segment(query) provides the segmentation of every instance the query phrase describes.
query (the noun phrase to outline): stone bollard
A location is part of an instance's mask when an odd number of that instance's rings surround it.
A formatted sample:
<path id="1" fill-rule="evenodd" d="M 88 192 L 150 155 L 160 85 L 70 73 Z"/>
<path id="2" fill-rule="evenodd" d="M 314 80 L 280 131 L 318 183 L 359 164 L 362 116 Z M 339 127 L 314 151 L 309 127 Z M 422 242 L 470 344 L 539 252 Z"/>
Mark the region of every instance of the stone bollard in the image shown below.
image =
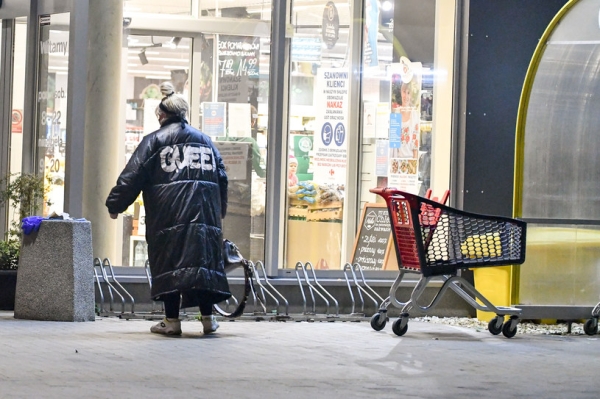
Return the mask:
<path id="1" fill-rule="evenodd" d="M 42 220 L 39 231 L 23 237 L 20 254 L 16 288 L 14 318 L 21 319 L 56 321 L 95 321 L 95 303 L 93 277 L 93 254 L 91 230 L 91 222 L 84 220 L 51 220 Z"/>

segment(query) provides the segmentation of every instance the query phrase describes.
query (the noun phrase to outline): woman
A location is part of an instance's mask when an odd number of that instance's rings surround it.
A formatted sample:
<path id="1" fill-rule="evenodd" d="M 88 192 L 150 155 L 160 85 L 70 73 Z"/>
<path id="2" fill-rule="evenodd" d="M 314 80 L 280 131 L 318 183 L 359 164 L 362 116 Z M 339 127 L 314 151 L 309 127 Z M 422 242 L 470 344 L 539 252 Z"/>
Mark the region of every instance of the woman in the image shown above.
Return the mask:
<path id="1" fill-rule="evenodd" d="M 154 300 L 164 301 L 165 319 L 151 328 L 151 332 L 168 335 L 178 335 L 182 332 L 179 318 L 180 298 L 182 307 L 200 306 L 204 334 L 215 332 L 219 325 L 212 314 L 212 305 L 231 297 L 224 269 L 222 254 L 222 230 L 221 219 L 226 215 L 228 179 L 219 153 L 208 136 L 190 126 L 185 119 L 190 106 L 183 97 L 175 93 L 172 83 L 161 83 L 161 91 L 164 96 L 156 111 L 161 128 L 142 139 L 105 202 L 112 219 L 131 205 L 142 191 L 146 213 L 146 236 L 152 280 L 151 296 Z"/>
<path id="2" fill-rule="evenodd" d="M 412 91 L 413 81 L 409 83 L 402 83 L 400 92 L 401 94 L 401 105 L 398 109 L 402 116 L 401 139 L 401 143 L 398 155 L 399 158 L 409 158 L 416 159 L 418 154 L 418 140 L 417 138 L 420 133 L 419 124 L 420 126 L 420 116 L 418 111 L 413 102 L 413 95 Z"/>

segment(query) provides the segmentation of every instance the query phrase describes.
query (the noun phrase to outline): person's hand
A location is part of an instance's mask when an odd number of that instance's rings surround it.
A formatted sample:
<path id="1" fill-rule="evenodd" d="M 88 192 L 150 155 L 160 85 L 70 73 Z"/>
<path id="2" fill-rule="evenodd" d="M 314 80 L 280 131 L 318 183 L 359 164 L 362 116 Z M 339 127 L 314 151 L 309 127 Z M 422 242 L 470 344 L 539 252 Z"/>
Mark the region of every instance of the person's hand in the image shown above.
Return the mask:
<path id="1" fill-rule="evenodd" d="M 111 220 L 112 219 L 117 219 L 118 215 L 117 213 L 110 213 Z"/>

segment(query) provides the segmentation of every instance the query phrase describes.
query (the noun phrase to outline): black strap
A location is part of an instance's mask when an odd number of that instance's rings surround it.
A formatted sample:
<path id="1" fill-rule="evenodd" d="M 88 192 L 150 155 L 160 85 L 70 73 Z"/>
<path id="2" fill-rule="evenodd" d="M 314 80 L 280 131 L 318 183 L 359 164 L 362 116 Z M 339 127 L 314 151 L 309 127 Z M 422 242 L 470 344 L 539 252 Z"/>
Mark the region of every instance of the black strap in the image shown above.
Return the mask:
<path id="1" fill-rule="evenodd" d="M 237 308 L 233 312 L 229 313 L 225 312 L 218 306 L 214 306 L 215 311 L 224 317 L 229 318 L 235 318 L 239 317 L 243 315 L 248 298 L 253 291 L 254 293 L 253 278 L 253 271 L 251 266 L 249 262 L 245 259 L 240 262 L 244 270 L 244 276 L 245 284 L 243 297 L 241 299 Z"/>

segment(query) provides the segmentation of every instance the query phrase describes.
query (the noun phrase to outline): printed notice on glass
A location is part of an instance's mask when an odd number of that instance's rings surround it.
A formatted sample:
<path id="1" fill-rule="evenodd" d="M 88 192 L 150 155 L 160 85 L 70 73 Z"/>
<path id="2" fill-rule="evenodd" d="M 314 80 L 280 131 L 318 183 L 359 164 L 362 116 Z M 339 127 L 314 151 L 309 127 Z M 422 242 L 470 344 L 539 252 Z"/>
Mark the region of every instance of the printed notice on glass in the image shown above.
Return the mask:
<path id="1" fill-rule="evenodd" d="M 249 175 L 250 165 L 249 163 L 251 159 L 250 156 L 251 143 L 243 142 L 233 142 L 215 141 L 214 143 L 220 154 L 226 169 L 227 175 L 229 180 L 247 180 Z"/>
<path id="2" fill-rule="evenodd" d="M 314 180 L 321 183 L 346 184 L 346 175 L 348 120 L 347 114 L 348 100 L 349 72 L 344 69 L 319 69 L 317 76 L 314 105 L 316 111 L 314 141 Z"/>
<path id="3" fill-rule="evenodd" d="M 225 136 L 226 126 L 225 122 L 226 120 L 226 103 L 222 102 L 203 102 L 202 107 L 203 114 L 202 121 L 202 131 L 207 135 L 215 137 Z"/>
<path id="4" fill-rule="evenodd" d="M 376 156 L 375 160 L 376 164 L 375 166 L 376 176 L 383 177 L 387 177 L 388 171 L 388 140 L 378 139 L 376 142 Z"/>

